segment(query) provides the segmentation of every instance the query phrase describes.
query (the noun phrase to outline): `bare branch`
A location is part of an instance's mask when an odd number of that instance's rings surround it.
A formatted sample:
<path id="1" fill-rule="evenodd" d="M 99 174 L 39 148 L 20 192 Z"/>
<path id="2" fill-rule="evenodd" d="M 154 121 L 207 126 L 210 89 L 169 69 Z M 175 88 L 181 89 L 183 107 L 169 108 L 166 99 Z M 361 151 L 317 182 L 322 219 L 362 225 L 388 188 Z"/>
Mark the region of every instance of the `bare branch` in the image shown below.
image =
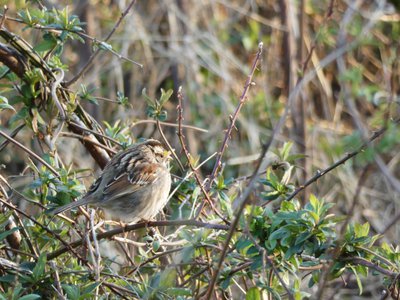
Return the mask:
<path id="1" fill-rule="evenodd" d="M 344 157 L 332 165 L 321 171 L 318 171 L 313 177 L 308 180 L 302 185 L 295 190 L 292 194 L 288 196 L 285 200 L 288 201 L 294 198 L 297 194 L 316 181 L 326 174 L 343 164 L 348 160 L 354 157 L 365 150 L 372 142 L 386 132 L 387 128 L 388 127 L 384 127 L 379 130 L 373 133 L 373 135 L 356 150 L 348 154 Z M 394 120 L 393 123 L 396 124 L 400 123 L 400 118 Z"/>
<path id="2" fill-rule="evenodd" d="M 78 73 L 77 75 L 76 75 L 69 81 L 64 85 L 69 86 L 76 82 L 89 68 L 92 64 L 94 60 L 100 52 L 101 50 L 99 47 L 90 57 L 86 63 Z M 107 42 L 111 37 L 119 26 L 130 10 L 136 2 L 136 0 L 133 0 L 122 13 L 119 19 L 105 39 L 104 42 Z"/>
<path id="3" fill-rule="evenodd" d="M 190 154 L 186 146 L 184 139 L 183 130 L 182 131 L 183 125 L 182 127 L 183 119 L 183 98 L 182 89 L 180 86 L 177 94 L 178 100 L 178 104 L 177 108 L 178 112 L 178 130 L 177 134 L 183 151 L 186 157 L 187 162 L 195 177 L 196 181 L 200 188 L 205 198 L 212 208 L 215 213 L 223 220 L 228 224 L 230 224 L 221 213 L 217 209 L 214 205 L 213 202 L 203 184 L 198 173 L 198 169 L 195 168 L 191 162 Z M 200 205 L 194 219 L 197 219 L 200 215 L 204 206 L 204 200 Z"/>
<path id="4" fill-rule="evenodd" d="M 125 233 L 143 228 L 150 227 L 180 226 L 186 225 L 187 226 L 201 227 L 206 228 L 218 230 L 228 230 L 229 226 L 225 225 L 206 223 L 195 220 L 175 220 L 173 221 L 159 221 L 143 222 L 131 225 L 128 225 L 111 230 L 98 234 L 97 237 L 98 241 L 110 238 L 118 234 Z M 65 246 L 47 255 L 47 259 L 51 260 L 74 248 L 81 246 L 85 242 L 84 239 L 80 239 Z"/>
<path id="5" fill-rule="evenodd" d="M 48 168 L 55 176 L 59 177 L 59 175 L 57 171 L 49 164 L 45 161 L 39 156 L 35 153 L 8 135 L 2 131 L 0 129 L 0 135 L 14 144 L 18 147 L 20 148 L 27 153 L 28 153 L 29 156 L 38 161 Z"/>
<path id="6" fill-rule="evenodd" d="M 241 109 L 247 100 L 247 94 L 249 90 L 251 85 L 253 84 L 252 79 L 262 54 L 263 48 L 263 44 L 264 43 L 260 42 L 258 47 L 258 51 L 253 63 L 252 67 L 245 84 L 244 89 L 240 98 L 238 104 L 234 113 L 230 118 L 230 124 L 227 130 L 222 144 L 220 150 L 217 155 L 216 161 L 212 172 L 209 178 L 209 180 L 206 186 L 206 191 L 209 191 L 211 187 L 213 181 L 217 175 L 219 169 L 221 165 L 221 161 L 224 153 L 228 145 L 228 142 L 231 137 L 232 130 L 235 128 L 235 124 Z"/>

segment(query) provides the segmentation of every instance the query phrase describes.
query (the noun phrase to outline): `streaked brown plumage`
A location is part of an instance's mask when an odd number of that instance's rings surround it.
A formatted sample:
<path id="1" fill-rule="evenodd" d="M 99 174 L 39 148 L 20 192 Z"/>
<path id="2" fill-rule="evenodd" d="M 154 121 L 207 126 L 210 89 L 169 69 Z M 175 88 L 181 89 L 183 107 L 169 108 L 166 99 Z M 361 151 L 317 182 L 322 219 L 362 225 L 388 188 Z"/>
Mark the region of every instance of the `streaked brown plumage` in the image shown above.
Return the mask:
<path id="1" fill-rule="evenodd" d="M 169 152 L 165 150 L 161 143 L 156 140 L 150 139 L 144 142 L 139 143 L 115 155 L 106 166 L 100 176 L 93 184 L 86 195 L 82 199 L 57 208 L 50 213 L 57 214 L 73 208 L 84 205 L 88 205 L 101 208 L 104 210 L 106 218 L 131 223 L 137 222 L 142 219 L 148 220 L 155 216 L 166 204 L 171 184 L 171 178 L 168 165 L 170 159 Z"/>

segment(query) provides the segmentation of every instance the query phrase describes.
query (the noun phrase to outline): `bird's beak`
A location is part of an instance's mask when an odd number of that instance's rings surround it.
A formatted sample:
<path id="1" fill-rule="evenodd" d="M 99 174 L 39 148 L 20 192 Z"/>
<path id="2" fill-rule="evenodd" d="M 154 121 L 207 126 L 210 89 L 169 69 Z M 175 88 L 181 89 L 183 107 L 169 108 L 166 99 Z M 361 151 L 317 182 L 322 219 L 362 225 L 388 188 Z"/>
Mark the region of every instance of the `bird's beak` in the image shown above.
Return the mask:
<path id="1" fill-rule="evenodd" d="M 164 151 L 164 155 L 169 161 L 173 159 L 172 154 L 170 151 L 166 150 Z"/>

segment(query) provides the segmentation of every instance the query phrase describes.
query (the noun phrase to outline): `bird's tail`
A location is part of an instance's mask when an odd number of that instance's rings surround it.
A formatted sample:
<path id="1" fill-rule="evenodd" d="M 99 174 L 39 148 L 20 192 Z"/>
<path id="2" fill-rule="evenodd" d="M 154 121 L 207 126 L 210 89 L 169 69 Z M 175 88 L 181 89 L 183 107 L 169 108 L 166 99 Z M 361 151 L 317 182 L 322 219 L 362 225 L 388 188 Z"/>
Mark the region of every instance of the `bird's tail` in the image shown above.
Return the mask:
<path id="1" fill-rule="evenodd" d="M 79 206 L 86 205 L 89 203 L 88 198 L 86 197 L 83 198 L 77 201 L 72 202 L 63 206 L 53 209 L 49 210 L 47 213 L 51 215 L 56 215 L 63 212 Z"/>

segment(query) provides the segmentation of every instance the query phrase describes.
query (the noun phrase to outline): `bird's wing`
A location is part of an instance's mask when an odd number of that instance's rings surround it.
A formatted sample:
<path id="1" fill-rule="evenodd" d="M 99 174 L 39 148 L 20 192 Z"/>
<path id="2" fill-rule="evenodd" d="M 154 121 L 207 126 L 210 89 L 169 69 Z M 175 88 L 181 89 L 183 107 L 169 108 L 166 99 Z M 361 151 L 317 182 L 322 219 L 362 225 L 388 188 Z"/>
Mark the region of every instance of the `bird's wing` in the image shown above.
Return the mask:
<path id="1" fill-rule="evenodd" d="M 151 163 L 133 159 L 127 163 L 129 164 L 120 170 L 123 172 L 120 172 L 104 185 L 103 193 L 104 197 L 104 201 L 109 201 L 135 192 L 155 182 L 157 178 L 157 171 L 158 165 Z"/>

